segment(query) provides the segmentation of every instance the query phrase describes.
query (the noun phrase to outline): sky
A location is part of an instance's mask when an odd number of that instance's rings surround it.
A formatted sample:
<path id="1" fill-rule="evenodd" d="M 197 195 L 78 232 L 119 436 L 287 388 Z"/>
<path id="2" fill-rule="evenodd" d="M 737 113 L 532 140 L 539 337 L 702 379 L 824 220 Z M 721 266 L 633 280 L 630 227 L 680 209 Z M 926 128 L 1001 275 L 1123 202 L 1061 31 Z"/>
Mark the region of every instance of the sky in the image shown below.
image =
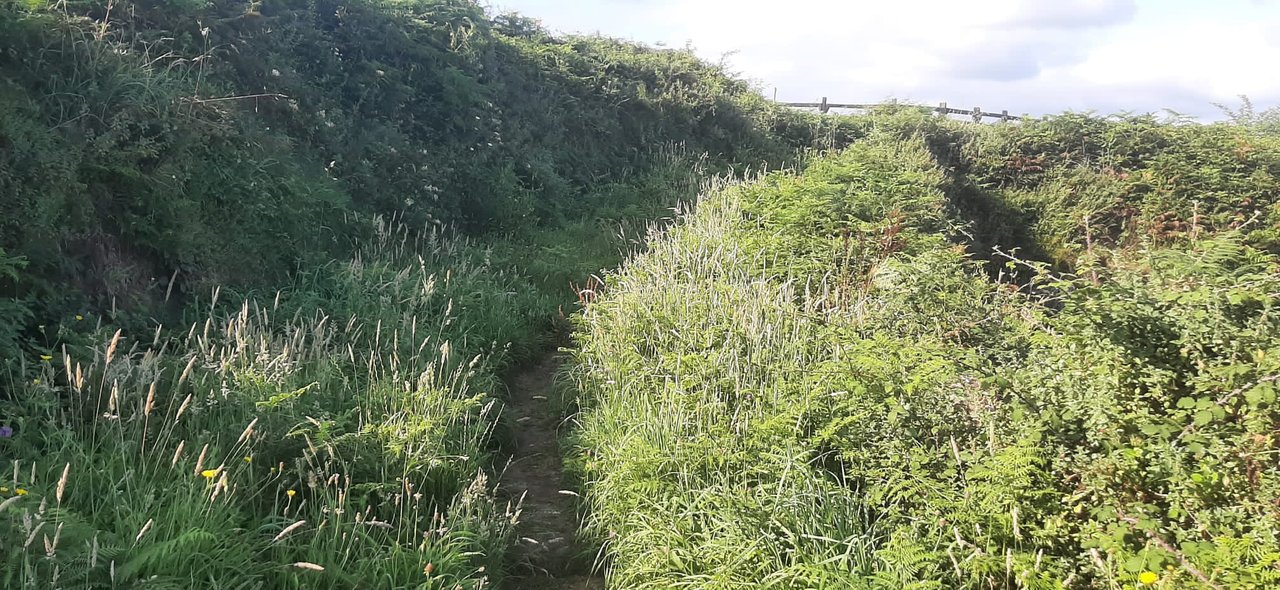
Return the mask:
<path id="1" fill-rule="evenodd" d="M 784 101 L 809 102 L 828 96 L 831 102 L 866 103 L 892 99 L 933 105 L 945 101 L 950 107 L 1036 115 L 1066 111 L 1161 113 L 1166 109 L 1208 120 L 1223 117 L 1215 102 L 1238 108 L 1240 95 L 1247 95 L 1259 110 L 1280 104 L 1280 26 L 1280 0 L 844 0 L 490 0 L 493 10 L 521 12 L 559 33 L 597 33 L 663 47 L 689 47 L 706 60 L 726 63 L 730 70 L 757 83 L 765 95 Z"/>

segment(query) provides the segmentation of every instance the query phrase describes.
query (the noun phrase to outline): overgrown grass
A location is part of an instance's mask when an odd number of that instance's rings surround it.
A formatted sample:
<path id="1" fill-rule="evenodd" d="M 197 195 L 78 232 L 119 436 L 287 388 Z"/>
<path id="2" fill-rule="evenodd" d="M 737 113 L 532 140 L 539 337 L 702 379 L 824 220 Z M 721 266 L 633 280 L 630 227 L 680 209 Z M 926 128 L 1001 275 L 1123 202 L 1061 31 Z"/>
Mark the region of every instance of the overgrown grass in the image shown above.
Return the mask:
<path id="1" fill-rule="evenodd" d="M 607 282 L 607 295 L 583 313 L 575 376 L 582 392 L 577 445 L 595 532 L 610 556 L 610 585 L 623 588 L 1096 588 L 1151 587 L 1260 588 L 1278 583 L 1277 478 L 1267 459 L 1277 452 L 1275 404 L 1277 259 L 1246 244 L 1260 237 L 1229 230 L 1137 241 L 1122 249 L 1097 239 L 1072 260 L 1076 275 L 1051 274 L 1039 263 L 1007 261 L 1032 279 L 1024 288 L 1002 284 L 966 253 L 967 227 L 951 191 L 961 179 L 935 165 L 940 135 L 914 135 L 939 124 L 909 117 L 881 120 L 871 138 L 797 173 L 776 173 L 749 184 L 717 189 Z M 969 131 L 1018 137 L 1018 129 Z"/>
<path id="2" fill-rule="evenodd" d="M 1102 117 L 1066 114 L 1020 126 L 984 126 L 965 131 L 949 148 L 948 160 L 967 180 L 971 196 L 966 200 L 978 231 L 989 241 L 1037 248 L 1059 265 L 1070 265 L 1092 245 L 1134 247 L 1144 243 L 1169 244 L 1238 228 L 1252 246 L 1280 253 L 1277 228 L 1280 223 L 1280 136 L 1249 125 L 1216 124 L 1208 125 L 1163 123 L 1150 115 Z"/>
<path id="3" fill-rule="evenodd" d="M 891 107 L 860 117 L 814 117 L 776 107 L 743 82 L 683 51 L 658 50 L 602 38 L 557 37 L 518 15 L 490 15 L 471 0 L 158 3 L 0 3 L 0 456 L 10 462 L 0 486 L 1 586 L 41 588 L 484 588 L 501 584 L 517 513 L 490 478 L 514 427 L 502 415 L 500 372 L 541 352 L 580 303 L 591 303 L 578 325 L 575 474 L 586 483 L 591 533 L 607 550 L 611 585 L 622 588 L 1265 588 L 1279 584 L 1276 388 L 1280 149 L 1271 115 L 1240 111 L 1238 125 L 1163 124 L 1151 117 L 1066 115 L 1012 125 L 970 126 Z M 721 185 L 646 248 L 637 220 L 660 218 L 706 174 L 748 175 L 788 164 L 802 169 Z M 602 285 L 595 275 L 618 262 L 621 246 L 644 251 Z"/>
<path id="4" fill-rule="evenodd" d="M 7 539 L 0 584 L 7 587 L 482 588 L 500 584 L 518 513 L 492 479 L 511 442 L 499 374 L 543 352 L 577 304 L 573 288 L 618 261 L 638 218 L 660 216 L 710 168 L 725 169 L 744 156 L 791 158 L 794 147 L 758 130 L 763 120 L 736 112 L 749 87 L 683 53 L 643 50 L 599 38 L 563 42 L 537 30 L 510 37 L 491 28 L 515 26 L 512 17 L 490 17 L 471 2 L 369 3 L 261 7 L 274 33 L 256 27 L 242 4 L 118 6 L 99 37 L 103 6 L 93 3 L 56 10 L 0 4 L 0 251 L 0 456 L 13 471 L 0 492 L 0 533 Z M 634 60 L 636 77 L 656 68 L 684 68 L 688 83 L 717 76 L 715 105 L 684 109 L 689 93 L 667 98 L 664 76 L 636 86 L 609 69 L 617 60 Z M 693 123 L 720 136 L 714 154 L 691 130 Z M 371 214 L 383 214 L 395 223 L 367 224 Z M 538 101 L 525 94 L 526 81 L 539 87 Z M 614 80 L 608 90 L 582 80 Z"/>
<path id="5" fill-rule="evenodd" d="M 836 144 L 855 129 L 771 105 L 740 80 L 684 51 L 660 50 L 601 38 L 557 37 L 517 15 L 492 15 L 470 0 L 315 2 L 295 0 L 134 3 L 90 1 L 49 7 L 41 3 L 0 2 L 0 246 L 27 264 L 0 273 L 0 322 L 24 331 L 83 310 L 111 311 L 113 321 L 143 324 L 166 309 L 162 300 L 182 302 L 215 288 L 274 290 L 293 272 L 349 255 L 363 228 L 345 223 L 351 215 L 395 217 L 414 226 L 452 227 L 487 240 L 515 232 L 630 219 L 670 205 L 675 199 L 651 189 L 677 151 L 717 172 L 784 164 L 800 149 Z"/>
<path id="6" fill-rule="evenodd" d="M 486 588 L 500 581 L 517 508 L 495 498 L 490 465 L 504 437 L 499 371 L 516 356 L 503 343 L 536 346 L 553 304 L 523 276 L 489 264 L 485 250 L 460 240 L 382 227 L 353 260 L 320 267 L 271 300 L 222 305 L 218 293 L 200 305 L 207 317 L 177 331 L 159 326 L 153 334 L 99 332 L 84 346 L 67 346 L 41 358 L 35 379 L 9 384 L 0 412 L 14 431 L 0 441 L 10 474 L 4 478 L 0 529 L 7 540 L 1 585 L 16 588 L 206 587 L 211 588 Z"/>

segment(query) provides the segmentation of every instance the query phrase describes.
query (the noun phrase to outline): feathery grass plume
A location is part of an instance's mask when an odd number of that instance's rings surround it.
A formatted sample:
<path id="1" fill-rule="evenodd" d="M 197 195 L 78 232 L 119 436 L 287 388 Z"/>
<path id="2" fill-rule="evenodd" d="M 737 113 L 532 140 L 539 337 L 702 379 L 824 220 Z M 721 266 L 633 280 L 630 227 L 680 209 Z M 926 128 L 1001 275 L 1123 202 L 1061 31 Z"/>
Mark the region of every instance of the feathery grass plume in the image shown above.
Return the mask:
<path id="1" fill-rule="evenodd" d="M 249 438 L 253 433 L 255 425 L 258 423 L 259 419 L 258 417 L 254 417 L 253 419 L 246 427 L 237 439 L 236 444 L 240 444 Z"/>
<path id="2" fill-rule="evenodd" d="M 145 401 L 143 411 L 144 418 L 149 416 L 154 406 L 155 395 L 157 384 L 154 380 L 148 388 L 148 392 Z"/>
<path id="3" fill-rule="evenodd" d="M 181 417 L 190 406 L 193 400 L 193 394 L 189 392 L 180 405 L 174 417 L 175 422 L 181 418 Z"/>
<path id="4" fill-rule="evenodd" d="M 209 501 L 213 502 L 223 493 L 229 491 L 229 480 L 228 475 L 225 469 L 218 468 L 213 475 L 217 477 L 217 481 L 212 484 Z M 214 479 L 206 476 L 206 479 Z"/>
<path id="5" fill-rule="evenodd" d="M 171 463 L 171 468 L 175 467 L 177 462 L 181 456 L 183 451 L 185 447 L 185 438 L 179 442 L 172 456 Z"/>
<path id="6" fill-rule="evenodd" d="M 22 498 L 22 496 L 14 495 L 0 502 L 0 513 L 3 513 L 6 509 L 15 504 L 19 502 Z"/>
<path id="7" fill-rule="evenodd" d="M 55 529 L 54 536 L 51 540 L 46 534 L 44 538 L 45 555 L 46 559 L 51 559 L 55 556 L 65 522 L 59 522 Z"/>
<path id="8" fill-rule="evenodd" d="M 23 549 L 28 549 L 46 525 L 48 521 L 40 520 L 31 531 L 23 545 Z"/>
<path id="9" fill-rule="evenodd" d="M 62 362 L 63 370 L 67 383 L 74 387 L 75 382 L 72 362 L 66 346 L 62 345 Z"/>
<path id="10" fill-rule="evenodd" d="M 108 344 L 104 357 L 104 365 L 110 365 L 111 363 L 121 338 L 122 331 L 121 329 L 117 329 Z"/>
<path id="11" fill-rule="evenodd" d="M 144 525 L 139 531 L 135 537 L 134 543 L 135 545 L 149 532 L 152 527 L 154 523 L 154 519 L 148 519 Z"/>
<path id="12" fill-rule="evenodd" d="M 107 413 L 113 416 L 118 414 L 119 400 L 119 388 L 118 381 L 113 381 L 108 399 Z"/>
<path id="13" fill-rule="evenodd" d="M 57 504 L 61 505 L 68 480 L 71 463 L 68 462 L 64 467 L 56 487 L 56 493 L 55 495 Z"/>
<path id="14" fill-rule="evenodd" d="M 209 446 L 207 442 L 202 448 L 200 453 L 197 459 L 193 473 L 199 476 L 204 470 L 204 463 Z"/>
<path id="15" fill-rule="evenodd" d="M 197 355 L 192 355 L 186 364 L 175 386 L 175 390 L 180 389 L 190 376 L 191 374 L 197 359 Z"/>
<path id="16" fill-rule="evenodd" d="M 272 542 L 278 542 L 306 524 L 306 520 L 300 520 L 286 527 L 272 539 Z"/>

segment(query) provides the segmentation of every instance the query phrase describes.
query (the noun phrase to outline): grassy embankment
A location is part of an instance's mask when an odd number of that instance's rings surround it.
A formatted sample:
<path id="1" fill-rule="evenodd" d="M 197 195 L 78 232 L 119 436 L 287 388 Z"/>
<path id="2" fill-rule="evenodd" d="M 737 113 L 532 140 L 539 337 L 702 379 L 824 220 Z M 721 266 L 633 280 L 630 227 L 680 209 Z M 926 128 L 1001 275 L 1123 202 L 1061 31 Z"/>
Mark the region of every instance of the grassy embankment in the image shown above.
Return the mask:
<path id="1" fill-rule="evenodd" d="M 510 571 L 513 510 L 493 489 L 511 426 L 502 411 L 501 372 L 541 351 L 576 301 L 570 286 L 617 262 L 637 218 L 654 217 L 696 187 L 700 175 L 781 163 L 845 134 L 818 119 L 772 108 L 747 85 L 681 51 L 658 51 L 600 38 L 555 38 L 520 16 L 492 16 L 468 2 L 268 2 L 0 4 L 0 452 L 5 472 L 0 492 L 0 587 L 493 588 Z"/>
<path id="2" fill-rule="evenodd" d="M 903 114 L 871 116 L 877 130 L 866 139 L 797 173 L 786 172 L 716 188 L 606 282 L 605 295 L 581 316 L 575 379 L 580 389 L 579 468 L 592 509 L 591 527 L 611 558 L 610 585 L 620 588 L 1266 588 L 1280 583 L 1280 488 L 1277 383 L 1280 367 L 1280 261 L 1277 254 L 1280 141 L 1245 125 L 1172 126 L 1145 118 L 1107 119 L 1070 115 L 1018 126 L 968 126 Z"/>

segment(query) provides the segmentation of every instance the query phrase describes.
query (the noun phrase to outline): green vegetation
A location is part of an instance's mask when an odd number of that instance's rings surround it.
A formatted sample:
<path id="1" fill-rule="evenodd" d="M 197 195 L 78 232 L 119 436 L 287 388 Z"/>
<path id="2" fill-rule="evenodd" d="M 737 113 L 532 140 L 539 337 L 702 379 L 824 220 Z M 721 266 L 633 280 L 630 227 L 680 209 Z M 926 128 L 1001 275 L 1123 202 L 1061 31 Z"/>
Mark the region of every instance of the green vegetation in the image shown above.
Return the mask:
<path id="1" fill-rule="evenodd" d="M 505 412 L 503 376 L 578 330 L 565 382 L 572 468 L 584 494 L 585 535 L 600 545 L 610 588 L 652 588 L 1268 588 L 1280 585 L 1280 317 L 1280 145 L 1274 112 L 1255 113 L 1247 101 L 1228 125 L 1070 114 L 1014 124 L 973 126 L 894 107 L 857 117 L 819 117 L 777 108 L 740 80 L 684 51 L 658 50 L 608 39 L 554 36 L 520 15 L 491 15 L 469 0 L 74 1 L 57 3 L 0 1 L 0 538 L 0 586 L 19 588 L 489 588 L 520 583 L 519 506 L 497 483 L 520 423 Z M 706 178 L 719 179 L 646 238 L 640 228 L 696 195 Z"/>
<path id="2" fill-rule="evenodd" d="M 984 215 L 974 219 L 975 231 L 1000 238 L 1006 247 L 1020 243 L 1041 249 L 1054 263 L 1069 263 L 1080 257 L 1091 240 L 1093 244 L 1133 246 L 1146 239 L 1158 245 L 1238 228 L 1249 245 L 1280 254 L 1280 211 L 1274 206 L 1280 186 L 1280 144 L 1266 126 L 1166 124 L 1148 116 L 1108 119 L 1078 115 L 1064 115 L 1030 126 L 993 127 L 986 132 L 952 144 L 952 152 L 943 158 L 953 165 L 969 193 L 979 192 L 977 205 Z M 1004 227 L 1024 224 L 1028 235 L 1022 238 L 1013 232 L 1024 230 Z M 961 208 L 975 200 L 956 199 Z"/>
<path id="3" fill-rule="evenodd" d="M 63 587 L 354 587 L 375 581 L 381 587 L 482 587 L 488 571 L 500 577 L 514 509 L 493 498 L 487 476 L 499 424 L 494 365 L 504 358 L 490 343 L 529 337 L 547 303 L 532 294 L 523 278 L 485 265 L 482 251 L 466 244 L 385 231 L 350 263 L 330 263 L 305 276 L 273 301 L 221 306 L 205 301 L 208 318 L 174 334 L 161 329 L 141 342 L 117 332 L 100 346 L 71 347 L 42 357 L 35 378 L 20 386 L 5 407 L 16 433 L 2 443 L 14 471 L 3 480 L 9 503 L 0 530 L 10 542 L 4 552 L 3 586 L 18 588 L 56 582 Z"/>
<path id="4" fill-rule="evenodd" d="M 0 586 L 19 588 L 493 588 L 519 566 L 513 535 L 519 509 L 495 487 L 516 426 L 503 411 L 502 372 L 543 353 L 578 303 L 572 287 L 618 261 L 636 226 L 693 193 L 701 175 L 786 163 L 802 148 L 838 142 L 844 128 L 771 106 L 744 83 L 682 51 L 658 51 L 600 38 L 557 38 L 518 16 L 491 16 L 470 2 L 93 2 L 0 4 L 0 452 L 5 472 L 0 489 Z"/>
<path id="5" fill-rule="evenodd" d="M 578 464 L 591 502 L 591 529 L 612 555 L 611 584 L 621 588 L 1268 588 L 1280 583 L 1277 378 L 1280 374 L 1280 261 L 1275 254 L 1280 140 L 1243 127 L 1166 125 L 1144 118 L 1110 120 L 1070 115 L 1014 126 L 969 126 L 904 113 L 866 117 L 869 137 L 798 172 L 781 172 L 715 190 L 606 282 L 606 296 L 583 312 L 575 377 L 582 390 Z M 980 258 L 1013 246 L 1055 255 L 1046 261 Z"/>
<path id="6" fill-rule="evenodd" d="M 73 15 L 7 2 L 0 4 L 0 242 L 5 270 L 25 261 L 16 279 L 6 275 L 0 294 L 19 305 L 0 308 L 0 323 L 30 327 L 91 308 L 118 310 L 112 320 L 142 324 L 169 295 L 182 300 L 214 288 L 275 290 L 288 273 L 347 256 L 365 236 L 351 214 L 394 218 L 411 227 L 451 227 L 486 237 L 652 215 L 673 203 L 679 195 L 654 191 L 677 155 L 686 168 L 703 158 L 715 171 L 789 160 L 798 148 L 820 146 L 838 134 L 811 124 L 815 119 L 772 107 L 747 85 L 681 51 L 658 51 L 598 38 L 554 38 L 518 16 L 490 17 L 469 0 L 390 2 L 219 1 L 202 4 L 92 2 L 67 3 Z"/>

